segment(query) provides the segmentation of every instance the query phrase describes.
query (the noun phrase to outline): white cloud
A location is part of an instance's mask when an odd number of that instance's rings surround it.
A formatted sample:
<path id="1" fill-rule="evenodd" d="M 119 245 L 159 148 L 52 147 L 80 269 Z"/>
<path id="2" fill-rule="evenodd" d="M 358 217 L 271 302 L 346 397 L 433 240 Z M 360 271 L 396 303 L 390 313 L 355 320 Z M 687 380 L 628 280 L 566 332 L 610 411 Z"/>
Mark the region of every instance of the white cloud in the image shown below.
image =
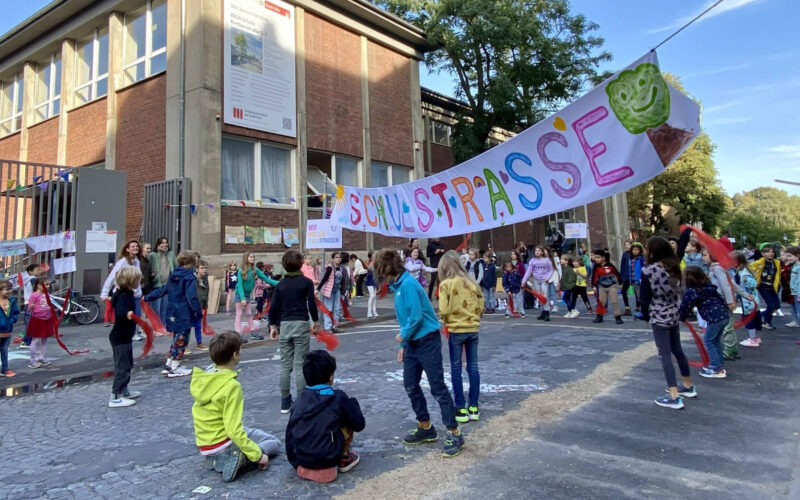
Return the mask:
<path id="1" fill-rule="evenodd" d="M 738 9 L 763 0 L 726 0 L 712 9 L 712 10 L 696 21 L 698 23 L 720 15 L 724 13 Z M 668 25 L 661 27 L 648 30 L 649 35 L 676 29 L 687 23 L 714 3 L 714 1 L 709 1 L 700 9 L 698 9 L 696 13 L 678 18 Z"/>
<path id="2" fill-rule="evenodd" d="M 796 144 L 790 145 L 780 145 L 771 147 L 766 150 L 769 152 L 775 154 L 783 158 L 790 159 L 800 159 L 800 144 Z"/>
<path id="3" fill-rule="evenodd" d="M 736 71 L 749 68 L 751 66 L 749 62 L 740 64 L 728 66 L 691 73 L 684 75 L 683 78 L 689 78 L 701 76 L 707 76 L 714 75 L 727 72 Z"/>
<path id="4" fill-rule="evenodd" d="M 752 117 L 723 117 L 710 120 L 704 122 L 705 125 L 723 125 L 736 124 L 748 122 L 752 120 Z"/>
<path id="5" fill-rule="evenodd" d="M 733 101 L 731 101 L 721 104 L 707 107 L 703 107 L 703 114 L 706 115 L 714 113 L 731 107 L 737 105 L 742 101 L 736 100 Z"/>

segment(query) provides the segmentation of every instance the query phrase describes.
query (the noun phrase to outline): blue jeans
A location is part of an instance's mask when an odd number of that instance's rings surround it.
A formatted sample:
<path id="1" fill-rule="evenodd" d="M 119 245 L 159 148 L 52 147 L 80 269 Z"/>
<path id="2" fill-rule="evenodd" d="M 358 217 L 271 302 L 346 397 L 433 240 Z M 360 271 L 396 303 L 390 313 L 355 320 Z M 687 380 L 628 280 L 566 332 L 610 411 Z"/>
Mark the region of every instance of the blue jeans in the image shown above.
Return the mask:
<path id="1" fill-rule="evenodd" d="M 495 303 L 494 288 L 482 288 L 485 309 L 494 309 Z"/>
<path id="2" fill-rule="evenodd" d="M 793 301 L 791 309 L 793 315 L 793 319 L 796 323 L 800 323 L 800 302 L 797 301 L 798 297 L 792 296 Z"/>
<path id="3" fill-rule="evenodd" d="M 572 290 L 565 290 L 563 296 L 563 302 L 566 304 L 568 311 L 572 311 L 575 307 L 575 302 L 576 298 Z"/>
<path id="4" fill-rule="evenodd" d="M 548 283 L 547 294 L 547 300 L 552 302 L 553 307 L 557 307 L 558 305 L 559 298 L 558 294 L 556 290 L 556 285 L 553 283 Z"/>
<path id="5" fill-rule="evenodd" d="M 328 310 L 332 312 L 334 317 L 338 319 L 341 318 L 342 312 L 342 308 L 340 298 L 340 291 L 335 289 L 331 291 L 331 297 L 323 297 L 322 299 L 323 303 Z M 331 319 L 327 314 L 323 314 L 323 321 L 324 329 L 330 331 L 333 326 Z"/>
<path id="6" fill-rule="evenodd" d="M 766 309 L 762 312 L 762 319 L 764 324 L 771 325 L 772 321 L 773 313 L 779 309 L 780 309 L 780 300 L 772 285 L 762 283 L 758 288 L 759 293 L 763 299 L 766 305 Z"/>
<path id="7" fill-rule="evenodd" d="M 722 334 L 728 323 L 728 319 L 712 323 L 708 323 L 703 340 L 710 359 L 709 368 L 712 370 L 717 371 L 723 368 L 723 357 Z"/>
<path id="8" fill-rule="evenodd" d="M 3 338 L 0 338 L 0 361 L 2 365 L 2 373 L 5 374 L 8 370 L 8 350 L 11 340 L 11 336 Z"/>
<path id="9" fill-rule="evenodd" d="M 449 348 L 452 384 L 454 398 L 456 408 L 465 408 L 465 403 L 462 380 L 462 349 L 466 349 L 466 356 L 467 370 L 469 382 L 469 406 L 478 406 L 478 402 L 480 390 L 480 378 L 478 366 L 478 332 L 473 333 L 451 333 L 449 337 Z"/>
<path id="10" fill-rule="evenodd" d="M 27 333 L 27 325 L 31 316 L 32 308 L 25 304 L 24 309 L 24 320 L 26 328 L 25 330 Z M 26 334 L 23 337 L 22 342 L 29 346 L 31 343 L 32 338 Z"/>
<path id="11" fill-rule="evenodd" d="M 197 345 L 201 345 L 202 343 L 202 318 L 197 318 L 194 322 L 195 337 Z"/>
<path id="12" fill-rule="evenodd" d="M 439 331 L 437 330 L 420 339 L 409 341 L 404 351 L 403 366 L 404 386 L 409 398 L 417 420 L 421 422 L 430 422 L 430 415 L 428 411 L 426 399 L 420 385 L 421 376 L 424 370 L 430 387 L 431 393 L 437 401 L 440 407 L 443 423 L 447 429 L 456 429 L 458 425 L 455 420 L 455 407 L 449 391 L 444 381 L 441 347 L 441 339 Z"/>
<path id="13" fill-rule="evenodd" d="M 168 301 L 167 296 L 163 296 L 150 302 L 150 304 L 153 310 L 159 317 L 164 325 L 168 324 L 167 323 L 167 317 L 166 319 Z"/>

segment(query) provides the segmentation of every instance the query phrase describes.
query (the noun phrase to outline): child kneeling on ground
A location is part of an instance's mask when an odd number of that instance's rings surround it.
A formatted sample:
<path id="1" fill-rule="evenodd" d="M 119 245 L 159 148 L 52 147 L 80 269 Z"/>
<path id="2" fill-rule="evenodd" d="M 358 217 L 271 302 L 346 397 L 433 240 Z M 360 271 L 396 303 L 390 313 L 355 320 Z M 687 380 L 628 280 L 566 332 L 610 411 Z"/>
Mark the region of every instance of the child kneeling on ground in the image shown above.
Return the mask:
<path id="1" fill-rule="evenodd" d="M 303 364 L 303 374 L 307 384 L 292 409 L 286 431 L 286 451 L 288 460 L 297 470 L 299 476 L 310 480 L 325 483 L 335 480 L 338 472 L 347 472 L 360 462 L 359 455 L 350 449 L 354 432 L 361 432 L 365 427 L 365 420 L 357 399 L 349 397 L 342 391 L 332 389 L 336 367 L 336 359 L 323 350 L 313 350 L 306 355 Z"/>
<path id="2" fill-rule="evenodd" d="M 191 394 L 195 401 L 192 410 L 196 442 L 202 455 L 206 457 L 208 468 L 221 472 L 223 481 L 229 482 L 234 480 L 238 475 L 258 467 L 263 471 L 268 467 L 269 457 L 279 454 L 280 442 L 273 436 L 260 429 L 246 428 L 242 425 L 243 405 L 243 395 L 241 386 L 237 379 L 238 371 L 234 371 L 235 366 L 239 363 L 242 338 L 234 332 L 228 331 L 215 336 L 209 344 L 209 353 L 214 365 L 204 371 L 195 366 L 190 387 Z"/>

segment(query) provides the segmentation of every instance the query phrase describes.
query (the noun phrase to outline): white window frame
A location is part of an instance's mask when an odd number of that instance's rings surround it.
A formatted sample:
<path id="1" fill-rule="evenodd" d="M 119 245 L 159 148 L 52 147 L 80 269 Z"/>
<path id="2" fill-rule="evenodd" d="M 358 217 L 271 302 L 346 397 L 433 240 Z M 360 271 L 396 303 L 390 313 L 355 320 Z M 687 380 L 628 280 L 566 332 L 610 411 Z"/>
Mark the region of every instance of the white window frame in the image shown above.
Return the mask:
<path id="1" fill-rule="evenodd" d="M 393 172 L 394 168 L 406 170 L 409 172 L 408 182 L 414 181 L 414 168 L 410 167 L 383 162 L 377 161 L 373 161 L 372 164 L 375 164 L 387 166 L 388 186 L 394 186 Z M 376 187 L 375 185 L 370 187 Z"/>
<path id="2" fill-rule="evenodd" d="M 107 38 L 107 53 L 110 54 L 110 36 L 108 27 L 100 28 L 94 30 L 91 40 L 92 44 L 92 50 L 91 75 L 88 81 L 80 84 L 77 80 L 78 76 L 77 71 L 74 72 L 74 87 L 75 99 L 79 106 L 107 96 L 108 92 L 108 68 L 110 64 L 106 65 L 107 72 L 98 76 L 100 39 L 103 35 L 99 33 L 104 31 Z M 97 96 L 97 85 L 102 79 L 106 79 L 106 93 L 101 96 Z M 89 99 L 84 103 L 80 97 L 80 91 L 89 87 Z M 75 68 L 81 57 L 81 56 L 76 45 L 75 58 Z M 89 40 L 85 39 L 77 43 L 77 46 Z"/>
<path id="3" fill-rule="evenodd" d="M 254 160 L 253 196 L 253 200 L 243 200 L 221 199 L 222 201 L 232 205 L 240 201 L 260 203 L 267 208 L 278 208 L 293 209 L 297 208 L 296 177 L 295 160 L 296 162 L 295 148 L 285 145 L 277 143 L 256 140 L 240 136 L 226 135 L 223 138 L 251 144 L 254 148 L 253 162 Z M 289 197 L 295 198 L 295 202 L 287 202 L 281 201 L 277 203 L 262 200 L 261 195 L 261 149 L 262 145 L 285 150 L 289 152 Z M 225 167 L 221 165 L 221 169 Z"/>
<path id="4" fill-rule="evenodd" d="M 22 74 L 15 74 L 13 80 L 0 82 L 2 86 L 2 92 L 5 93 L 10 86 L 11 90 L 11 103 L 10 114 L 7 116 L 0 115 L 0 138 L 12 134 L 20 130 L 21 126 L 17 126 L 17 118 L 21 121 L 22 113 L 22 108 L 20 104 L 22 100 L 24 89 L 23 78 Z M 5 133 L 1 131 L 6 122 L 10 122 L 9 132 Z"/>
<path id="5" fill-rule="evenodd" d="M 430 120 L 431 126 L 431 141 L 436 144 L 442 145 L 443 146 L 452 147 L 452 125 L 442 121 L 436 120 Z M 437 125 L 445 126 L 448 130 L 446 142 L 441 142 L 436 140 L 436 133 L 435 129 Z"/>
<path id="6" fill-rule="evenodd" d="M 50 61 L 46 64 L 50 66 L 49 82 L 47 84 L 47 96 L 44 101 L 34 105 L 33 113 L 34 123 L 39 123 L 58 115 L 61 111 L 62 105 L 60 101 L 61 95 L 61 88 L 56 89 L 55 85 L 57 69 L 56 62 L 61 57 L 61 53 L 55 53 L 50 56 Z M 39 97 L 38 93 L 39 89 L 38 81 L 39 75 L 39 71 L 43 66 L 37 63 L 35 74 L 37 80 L 34 85 L 34 97 L 33 102 L 36 103 Z M 59 113 L 54 113 L 53 108 L 54 102 L 59 100 Z M 45 107 L 44 117 L 39 117 L 39 111 Z"/>
<path id="7" fill-rule="evenodd" d="M 352 187 L 361 187 L 362 181 L 362 175 L 363 161 L 357 157 L 353 157 L 344 155 L 331 154 L 331 177 L 334 182 L 334 186 L 339 185 L 339 179 L 337 178 L 336 165 L 336 159 L 337 157 L 351 160 L 355 160 L 356 164 L 356 176 L 358 185 Z"/>
<path id="8" fill-rule="evenodd" d="M 147 0 L 146 4 L 145 21 L 145 51 L 144 55 L 131 62 L 123 65 L 122 70 L 123 87 L 131 85 L 155 75 L 151 73 L 151 67 L 152 59 L 166 52 L 166 46 L 153 52 L 152 49 L 152 42 L 153 38 L 152 31 L 152 6 L 153 0 Z M 144 74 L 141 79 L 131 81 L 127 81 L 126 76 L 126 72 L 129 68 L 134 67 L 144 61 Z M 128 33 L 128 15 L 142 6 L 140 6 L 125 14 L 124 25 L 122 58 L 124 59 L 129 38 Z M 158 73 L 166 71 L 166 65 L 164 69 Z"/>

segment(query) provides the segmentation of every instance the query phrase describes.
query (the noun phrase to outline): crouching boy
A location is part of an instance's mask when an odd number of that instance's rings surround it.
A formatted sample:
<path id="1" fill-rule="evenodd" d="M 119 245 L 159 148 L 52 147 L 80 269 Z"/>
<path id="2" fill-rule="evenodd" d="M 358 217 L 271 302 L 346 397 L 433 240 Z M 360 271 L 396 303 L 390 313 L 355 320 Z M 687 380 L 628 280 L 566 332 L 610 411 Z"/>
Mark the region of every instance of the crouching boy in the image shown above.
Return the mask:
<path id="1" fill-rule="evenodd" d="M 327 483 L 336 479 L 337 472 L 349 472 L 360 460 L 358 454 L 350 449 L 354 432 L 361 432 L 365 427 L 365 420 L 357 400 L 346 395 L 343 391 L 332 389 L 336 367 L 336 359 L 323 350 L 313 350 L 306 355 L 303 364 L 303 372 L 307 386 L 303 390 L 298 400 L 292 409 L 286 431 L 286 446 L 287 458 L 296 469 L 299 476 L 314 481 Z"/>
<path id="2" fill-rule="evenodd" d="M 234 332 L 224 332 L 214 337 L 209 344 L 209 353 L 214 365 L 204 371 L 195 366 L 190 387 L 190 391 L 195 401 L 192 410 L 196 442 L 201 452 L 206 458 L 208 468 L 221 472 L 223 481 L 231 482 L 240 474 L 257 467 L 263 470 L 267 468 L 270 456 L 275 456 L 279 452 L 280 444 L 277 438 L 259 429 L 245 428 L 242 423 L 243 409 L 243 395 L 241 386 L 237 379 L 238 371 L 233 371 L 240 359 L 241 337 Z"/>

